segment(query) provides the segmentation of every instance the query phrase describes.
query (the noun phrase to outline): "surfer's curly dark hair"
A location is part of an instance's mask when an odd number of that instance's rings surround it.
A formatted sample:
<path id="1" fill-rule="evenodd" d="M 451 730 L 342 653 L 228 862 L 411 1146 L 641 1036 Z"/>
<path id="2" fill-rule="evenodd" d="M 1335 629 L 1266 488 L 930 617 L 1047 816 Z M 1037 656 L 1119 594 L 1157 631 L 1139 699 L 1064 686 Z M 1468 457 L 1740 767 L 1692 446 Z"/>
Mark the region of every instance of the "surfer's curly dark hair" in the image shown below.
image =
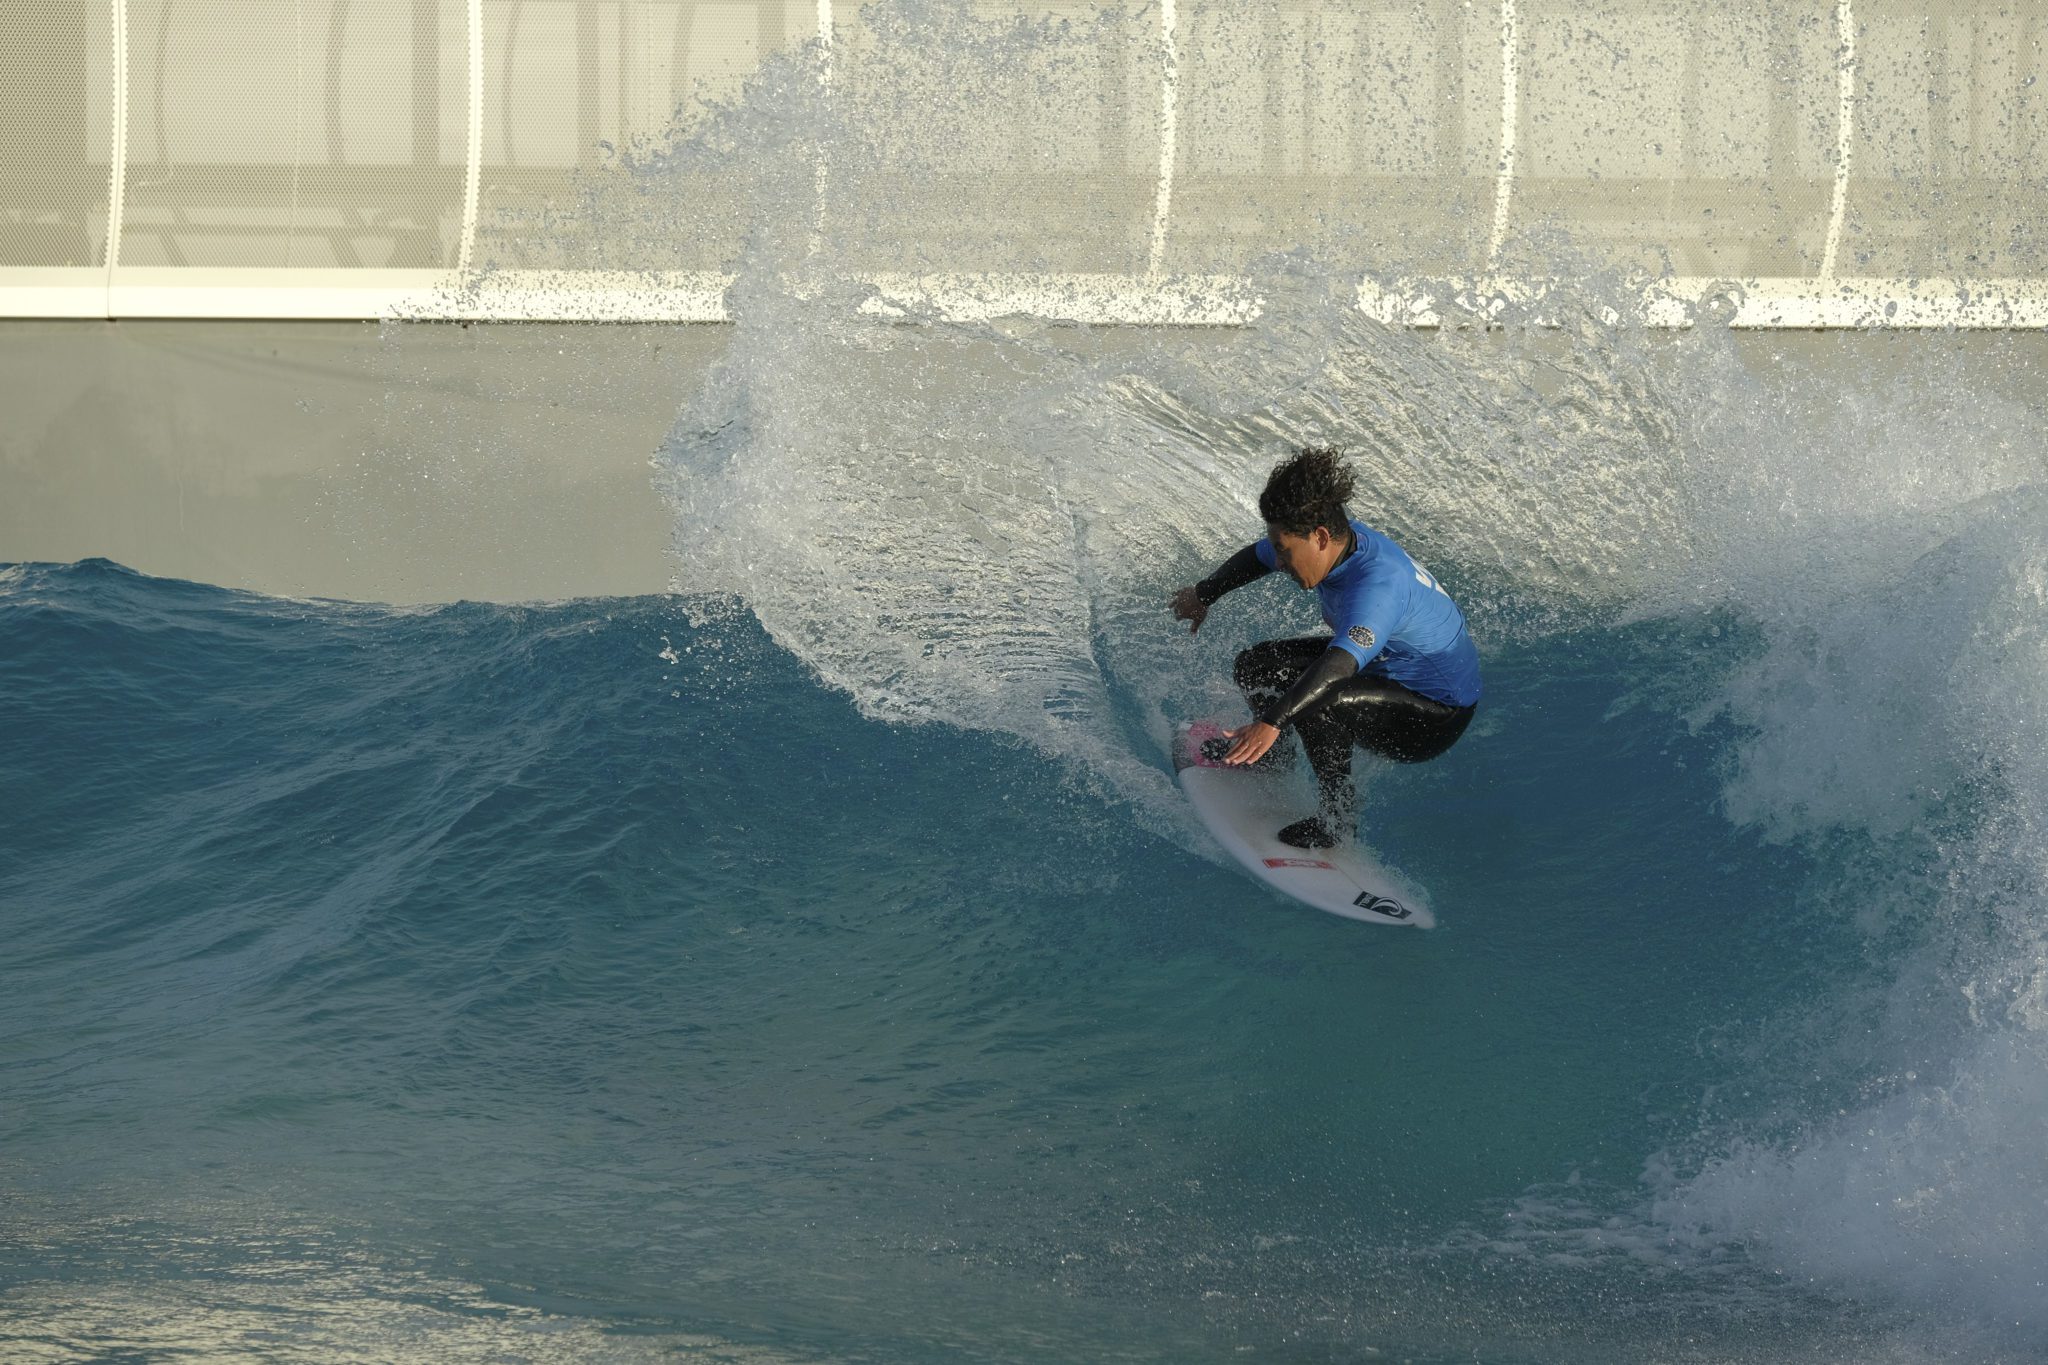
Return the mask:
<path id="1" fill-rule="evenodd" d="M 1348 528 L 1347 502 L 1355 488 L 1354 477 L 1345 466 L 1338 447 L 1310 446 L 1284 461 L 1273 470 L 1258 501 L 1262 518 L 1271 526 L 1294 536 L 1306 536 L 1319 526 L 1340 537 Z"/>

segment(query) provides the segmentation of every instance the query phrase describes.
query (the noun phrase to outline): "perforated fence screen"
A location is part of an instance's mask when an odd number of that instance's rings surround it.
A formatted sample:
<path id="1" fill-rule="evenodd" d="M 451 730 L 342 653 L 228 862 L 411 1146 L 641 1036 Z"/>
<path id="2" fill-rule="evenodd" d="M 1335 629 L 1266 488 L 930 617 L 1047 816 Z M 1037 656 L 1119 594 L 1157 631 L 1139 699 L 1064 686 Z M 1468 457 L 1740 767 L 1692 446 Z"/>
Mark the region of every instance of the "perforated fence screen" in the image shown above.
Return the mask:
<path id="1" fill-rule="evenodd" d="M 70 0 L 13 0 L 0 7 L 0 267 L 79 268 L 105 265 L 108 210 L 113 46 L 106 11 Z"/>
<path id="2" fill-rule="evenodd" d="M 2048 7 L 2004 0 L 1160 0 L 1133 7 L 918 0 L 137 0 L 13 0 L 0 6 L 0 314 L 377 316 L 435 296 L 467 316 L 719 316 L 723 285 L 751 262 L 819 262 L 855 276 L 978 278 L 992 306 L 1027 312 L 1064 281 L 1136 319 L 1171 316 L 1170 282 L 1238 277 L 1273 251 L 1317 251 L 1377 281 L 1486 282 L 1599 265 L 1694 296 L 1720 286 L 1812 296 L 1853 287 L 1862 306 L 1772 313 L 1781 320 L 1891 319 L 1872 299 L 2000 293 L 2006 311 L 1906 314 L 2048 325 L 2035 291 L 2048 274 Z M 606 293 L 638 302 L 582 315 L 563 301 Z"/>
<path id="3" fill-rule="evenodd" d="M 2019 277 L 2048 274 L 2048 163 L 2048 66 L 2042 44 L 2048 37 L 2048 7 L 2035 3 L 1929 5 L 1905 0 L 1858 0 L 1854 80 L 1855 126 L 1841 247 L 1841 268 L 1857 275 Z"/>
<path id="4" fill-rule="evenodd" d="M 736 186 L 710 167 L 692 175 L 677 165 L 662 179 L 605 199 L 605 191 L 630 175 L 604 173 L 623 159 L 667 145 L 702 116 L 707 106 L 738 98 L 742 84 L 767 58 L 816 33 L 815 5 L 670 2 L 655 0 L 483 0 L 480 206 L 476 246 L 477 264 L 510 269 L 712 270 L 737 251 L 743 214 Z"/>
<path id="5" fill-rule="evenodd" d="M 339 96 L 351 68 L 374 55 L 371 42 L 351 50 L 346 25 L 327 62 L 320 59 L 325 33 L 336 17 L 325 5 L 253 5 L 211 0 L 130 0 L 127 147 L 119 262 L 129 266 L 214 267 L 334 267 L 360 255 L 343 224 L 349 210 L 336 203 L 327 177 L 348 167 L 331 161 L 336 151 L 347 157 L 343 133 Z M 363 182 L 351 187 L 366 216 L 375 215 L 380 186 Z M 238 57 L 230 74 L 220 56 L 229 51 Z"/>
<path id="6" fill-rule="evenodd" d="M 1523 152 L 1513 191 L 1513 226 L 1530 229 L 1546 222 L 1577 224 L 1584 236 L 1613 246 L 1627 264 L 1684 275 L 1743 277 L 1806 276 L 1820 270 L 1829 220 L 1840 116 L 1834 74 L 1836 31 L 1834 0 L 1718 0 L 1714 2 L 1570 4 L 1569 0 L 1530 0 L 1523 19 L 1519 134 Z"/>

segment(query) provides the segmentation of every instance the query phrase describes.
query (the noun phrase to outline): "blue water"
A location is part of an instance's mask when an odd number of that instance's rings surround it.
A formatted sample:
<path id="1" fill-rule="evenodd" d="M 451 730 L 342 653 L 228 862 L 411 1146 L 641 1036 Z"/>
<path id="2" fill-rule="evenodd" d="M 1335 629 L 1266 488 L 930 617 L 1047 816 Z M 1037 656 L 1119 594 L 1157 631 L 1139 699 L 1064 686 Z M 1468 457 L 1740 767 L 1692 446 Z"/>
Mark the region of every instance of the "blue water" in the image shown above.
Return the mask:
<path id="1" fill-rule="evenodd" d="M 1027 176 L 1061 163 L 1003 120 L 1159 59 L 1149 16 L 1027 23 L 945 0 L 889 0 L 862 20 L 873 40 L 796 53 L 587 183 L 562 258 L 609 240 L 667 264 L 679 242 L 729 257 L 734 322 L 709 373 L 681 374 L 647 491 L 673 514 L 674 593 L 628 600 L 407 608 L 267 598 L 91 562 L 0 567 L 0 1359 L 303 1360 L 1886 1362 L 2048 1360 L 2048 474 L 2038 344 L 1920 336 L 1784 341 L 1614 324 L 1641 283 L 1552 236 L 1509 240 L 1501 268 L 1572 283 L 1482 329 L 1378 328 L 1355 309 L 1360 277 L 1453 243 L 1386 242 L 1368 204 L 1331 204 L 1314 233 L 1232 206 L 1194 258 L 1242 277 L 1257 319 L 1211 332 L 957 323 L 900 298 L 895 322 L 836 269 L 1039 271 L 1050 248 L 1000 215 L 1032 181 L 963 188 L 960 149 L 1012 149 Z M 1482 656 L 1486 698 L 1461 744 L 1426 766 L 1365 770 L 1364 841 L 1430 895 L 1435 931 L 1365 927 L 1275 899 L 1223 860 L 1180 800 L 1165 757 L 1176 720 L 1229 710 L 1234 651 L 1315 624 L 1306 597 L 1270 580 L 1229 598 L 1191 640 L 1169 618 L 1170 595 L 1257 535 L 1256 493 L 1276 457 L 1307 442 L 1343 446 L 1361 482 L 1353 512 L 1399 539 L 1464 607 Z M 1145 269 L 1151 169 L 1137 198 L 1084 225 L 1109 271 Z M 405 454 L 460 487 L 431 419 Z M 386 330 L 383 374 L 405 371 L 404 329 Z"/>
<path id="2" fill-rule="evenodd" d="M 1945 1356 L 1930 1320 L 1990 1332 L 1992 1316 L 1794 1273 L 1736 1239 L 1710 1244 L 1647 1209 L 1650 1154 L 1680 1154 L 1730 1120 L 1763 1134 L 1786 1104 L 1831 1105 L 1871 1077 L 1750 1077 L 1767 1048 L 1752 1022 L 1811 1010 L 1872 974 L 1870 939 L 1804 903 L 1827 893 L 1828 862 L 1729 823 L 1715 760 L 1730 731 L 1628 700 L 1645 679 L 1718 666 L 1734 628 L 1702 616 L 1489 651 L 1486 723 L 1441 762 L 1385 777 L 1368 816 L 1376 844 L 1429 886 L 1445 925 L 1433 933 L 1375 930 L 1281 902 L 1016 740 L 866 718 L 732 607 L 680 597 L 404 610 L 233 593 L 90 562 L 10 567 L 0 578 L 0 735 L 12 815 L 0 832 L 0 1179 L 5 1181 L 0 1340 L 33 1358 L 166 1359 L 183 1343 L 318 1359 L 346 1344 L 369 1358 L 613 1358 L 695 1348 L 795 1359 L 1341 1359 L 1856 1359 L 1872 1344 Z M 1991 1334 L 1966 1349 L 2023 1353 L 2037 1338 Z"/>

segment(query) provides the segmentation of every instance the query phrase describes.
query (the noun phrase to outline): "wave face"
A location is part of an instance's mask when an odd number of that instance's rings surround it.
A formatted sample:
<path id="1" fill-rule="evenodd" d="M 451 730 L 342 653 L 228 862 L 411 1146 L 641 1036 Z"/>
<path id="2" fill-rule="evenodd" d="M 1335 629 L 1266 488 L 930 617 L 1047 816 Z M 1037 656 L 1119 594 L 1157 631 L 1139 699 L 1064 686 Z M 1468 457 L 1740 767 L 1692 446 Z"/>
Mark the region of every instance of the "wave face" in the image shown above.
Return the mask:
<path id="1" fill-rule="evenodd" d="M 1195 642 L 1172 628 L 1165 598 L 1256 534 L 1255 492 L 1277 455 L 1307 442 L 1344 445 L 1361 472 L 1361 513 L 1411 547 L 1467 606 L 1487 664 L 1483 725 L 1442 763 L 1374 776 L 1366 838 L 1449 905 L 1454 946 L 1492 964 L 1486 1006 L 1437 998 L 1339 1042 L 1327 1093 L 1290 1095 L 1274 1124 L 1311 1123 L 1363 1164 L 1393 1123 L 1419 1122 L 1473 1174 L 1500 1142 L 1512 1163 L 1545 1147 L 1526 1123 L 1586 1117 L 1583 1071 L 1613 1068 L 1631 1112 L 1514 1196 L 1496 1226 L 1458 1219 L 1404 1235 L 1550 1287 L 1533 1299 L 1804 1318 L 1786 1302 L 1808 1292 L 1904 1320 L 1882 1349 L 1912 1354 L 1967 1326 L 1973 1351 L 2030 1353 L 2048 1343 L 2038 1284 L 2048 1271 L 2044 969 L 2043 725 L 2048 723 L 2048 466 L 2018 348 L 1860 339 L 1800 362 L 1713 329 L 1655 339 L 1590 324 L 1434 336 L 1380 329 L 1343 306 L 1335 268 L 1301 257 L 1266 262 L 1267 317 L 1228 336 L 1091 337 L 1019 329 L 863 324 L 786 297 L 758 331 L 743 319 L 727 366 L 686 408 L 660 459 L 678 514 L 679 584 L 741 601 L 773 641 L 873 721 L 929 722 L 1020 743 L 1129 826 L 1198 854 L 1160 759 L 1174 718 L 1226 706 L 1231 651 L 1312 624 L 1297 594 L 1263 587 L 1226 602 Z M 1321 1179 L 1318 1204 L 1355 1210 L 1412 1182 L 1414 1152 L 1348 1178 L 1266 1166 L 1275 1180 Z M 1382 1047 L 1416 1058 L 1449 1047 L 1368 1109 L 1313 1121 Z M 1372 944 L 1366 992 L 1410 983 L 1412 945 Z M 1498 1027 L 1548 1040 L 1540 1055 L 1478 1056 Z M 1338 1240 L 1386 1251 L 1385 1208 Z M 1878 1347 L 1774 1341 L 1765 1356 Z M 1533 1107 L 1500 1133 L 1502 1097 Z M 1596 317 L 1606 301 L 1590 286 L 1572 313 Z"/>
<path id="2" fill-rule="evenodd" d="M 731 342 L 719 367 L 683 394 L 654 479 L 675 512 L 676 593 L 660 598 L 413 610 L 261 598 L 90 562 L 0 569 L 0 1182 L 0 1339 L 10 1356 L 125 1358 L 180 1349 L 308 1357 L 838 1359 L 2029 1360 L 2048 1352 L 2048 1160 L 2048 452 L 2030 343 L 1956 338 L 1739 339 L 1712 324 L 1654 335 L 1597 321 L 1621 295 L 1580 245 L 1530 239 L 1512 249 L 1575 285 L 1490 332 L 1388 330 L 1349 306 L 1367 243 L 1338 234 L 1242 261 L 1265 306 L 1245 329 L 1138 332 L 867 316 L 826 266 L 903 245 L 990 81 L 1051 79 L 1077 31 L 903 4 L 882 8 L 865 66 L 824 93 L 815 50 L 770 64 L 741 104 L 704 111 L 591 195 L 589 211 L 695 232 L 683 183 L 731 167 L 747 191 Z M 1270 581 L 1227 600 L 1192 641 L 1167 616 L 1168 595 L 1258 533 L 1255 494 L 1276 457 L 1307 441 L 1342 444 L 1361 476 L 1357 513 L 1401 539 L 1467 607 L 1487 675 L 1480 719 L 1444 759 L 1367 776 L 1365 838 L 1432 894 L 1440 930 L 1385 934 L 1276 902 L 1218 861 L 1174 792 L 1164 746 L 1174 720 L 1227 707 L 1234 650 L 1314 623 L 1305 597 Z"/>
<path id="3" fill-rule="evenodd" d="M 1854 395 L 1746 378 L 1717 341 L 1657 379 L 1681 387 L 1697 366 L 1736 401 L 1697 409 L 1684 461 L 1633 460 L 1671 480 L 1615 515 L 1672 515 L 1669 534 L 1613 533 L 1575 561 L 1555 525 L 1523 564 L 1488 547 L 1480 517 L 1400 527 L 1474 610 L 1489 676 L 1482 723 L 1445 759 L 1371 779 L 1366 834 L 1434 894 L 1442 930 L 1383 934 L 1276 902 L 1215 861 L 1172 800 L 1158 728 L 1214 699 L 1228 652 L 1301 608 L 1271 581 L 1227 602 L 1197 642 L 1174 636 L 1162 598 L 1229 545 L 1285 414 L 1215 411 L 1126 354 L 1097 389 L 1087 447 L 1119 430 L 1152 461 L 1122 460 L 1124 522 L 1060 485 L 1061 518 L 989 520 L 1008 545 L 922 557 L 889 508 L 971 523 L 1054 461 L 1037 453 L 872 489 L 874 515 L 776 541 L 786 492 L 847 486 L 777 474 L 754 504 L 736 493 L 755 454 L 731 432 L 669 454 L 717 462 L 720 515 L 677 523 L 703 562 L 764 556 L 720 592 L 530 607 L 391 608 L 279 600 L 141 576 L 101 561 L 0 571 L 0 724 L 14 815 L 0 836 L 8 1344 L 61 1358 L 257 1342 L 282 1355 L 627 1357 L 643 1349 L 784 1358 L 1353 1358 L 1936 1359 L 2026 1359 L 2041 1348 L 2041 994 L 2043 514 L 2017 409 L 1953 397 L 1953 371 Z M 1560 342 L 1363 336 L 1413 373 Z M 1432 467 L 1480 500 L 1545 494 L 1474 459 Z M 931 595 L 884 621 L 846 606 L 916 567 Z M 1006 347 L 943 333 L 890 332 L 890 345 Z M 1593 536 L 1603 511 L 1565 498 L 1552 509 Z M 1240 337 L 1200 363 L 1239 366 Z"/>

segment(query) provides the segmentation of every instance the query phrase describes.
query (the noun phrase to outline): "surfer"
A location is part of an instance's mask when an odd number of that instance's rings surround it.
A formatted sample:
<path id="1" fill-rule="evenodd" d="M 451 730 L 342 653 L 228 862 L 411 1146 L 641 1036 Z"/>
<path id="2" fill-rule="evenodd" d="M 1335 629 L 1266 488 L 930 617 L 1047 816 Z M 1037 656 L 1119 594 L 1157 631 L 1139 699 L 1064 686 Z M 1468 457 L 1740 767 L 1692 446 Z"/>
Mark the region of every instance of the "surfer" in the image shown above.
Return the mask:
<path id="1" fill-rule="evenodd" d="M 1232 742 L 1222 761 L 1235 766 L 1262 760 L 1290 724 L 1298 731 L 1318 784 L 1320 811 L 1277 832 L 1282 841 L 1299 848 L 1328 848 L 1355 835 L 1356 797 L 1351 771 L 1353 745 L 1394 761 L 1414 763 L 1436 758 L 1456 742 L 1472 718 L 1480 693 L 1478 658 L 1460 610 L 1440 585 L 1388 536 L 1350 518 L 1345 508 L 1355 483 L 1335 448 L 1308 446 L 1273 469 L 1259 500 L 1268 535 L 1237 553 L 1208 577 L 1175 593 L 1172 611 L 1196 632 L 1219 597 L 1282 568 L 1304 589 L 1316 591 L 1330 636 L 1263 641 L 1238 654 L 1233 675 L 1256 719 L 1225 734 Z"/>

